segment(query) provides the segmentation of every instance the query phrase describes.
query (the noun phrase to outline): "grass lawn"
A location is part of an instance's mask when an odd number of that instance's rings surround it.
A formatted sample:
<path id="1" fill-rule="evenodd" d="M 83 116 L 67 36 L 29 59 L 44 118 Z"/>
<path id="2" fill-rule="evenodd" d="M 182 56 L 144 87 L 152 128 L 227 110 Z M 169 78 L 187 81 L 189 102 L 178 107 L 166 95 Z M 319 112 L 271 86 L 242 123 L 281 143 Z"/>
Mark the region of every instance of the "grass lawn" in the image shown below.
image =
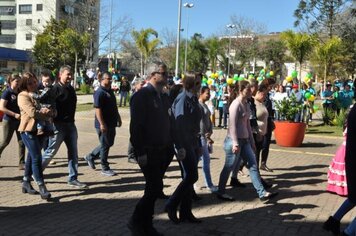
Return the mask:
<path id="1" fill-rule="evenodd" d="M 94 109 L 93 104 L 94 103 L 87 103 L 85 104 L 77 104 L 76 108 L 76 112 L 84 111 L 88 111 Z"/>
<path id="2" fill-rule="evenodd" d="M 332 136 L 343 137 L 343 131 L 342 127 L 333 126 L 323 125 L 316 125 L 314 126 L 310 124 L 306 131 L 306 134 L 312 134 L 319 135 Z"/>

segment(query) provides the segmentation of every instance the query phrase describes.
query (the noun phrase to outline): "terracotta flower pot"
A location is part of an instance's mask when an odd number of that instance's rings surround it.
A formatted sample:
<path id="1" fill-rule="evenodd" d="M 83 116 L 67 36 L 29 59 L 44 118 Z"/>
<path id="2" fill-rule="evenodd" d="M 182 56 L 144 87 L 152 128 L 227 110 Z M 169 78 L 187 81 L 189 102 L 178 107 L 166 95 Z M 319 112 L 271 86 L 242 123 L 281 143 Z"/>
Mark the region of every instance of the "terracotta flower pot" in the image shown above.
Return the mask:
<path id="1" fill-rule="evenodd" d="M 276 141 L 277 145 L 285 147 L 296 147 L 301 146 L 302 143 L 304 138 L 306 128 L 306 124 L 301 122 L 276 121 L 275 122 L 275 127 L 274 134 Z"/>

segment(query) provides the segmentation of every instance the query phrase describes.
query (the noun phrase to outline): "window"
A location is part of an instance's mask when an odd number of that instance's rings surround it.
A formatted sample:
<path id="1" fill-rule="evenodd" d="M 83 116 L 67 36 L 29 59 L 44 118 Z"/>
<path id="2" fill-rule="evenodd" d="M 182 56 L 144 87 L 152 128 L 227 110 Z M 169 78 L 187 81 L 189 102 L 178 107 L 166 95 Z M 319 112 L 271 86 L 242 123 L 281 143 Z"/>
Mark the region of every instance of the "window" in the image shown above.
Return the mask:
<path id="1" fill-rule="evenodd" d="M 7 44 L 14 44 L 16 41 L 16 35 L 7 35 L 4 34 L 0 35 L 0 43 Z"/>
<path id="2" fill-rule="evenodd" d="M 25 63 L 23 62 L 18 62 L 17 69 L 19 71 L 24 71 L 25 69 Z"/>
<path id="3" fill-rule="evenodd" d="M 36 6 L 36 10 L 39 11 L 43 11 L 43 4 L 37 4 Z"/>
<path id="4" fill-rule="evenodd" d="M 15 15 L 15 13 L 14 6 L 0 6 L 0 15 Z"/>
<path id="5" fill-rule="evenodd" d="M 32 26 L 32 19 L 26 19 L 26 26 Z"/>
<path id="6" fill-rule="evenodd" d="M 32 5 L 19 5 L 19 14 L 31 14 L 32 12 Z"/>
<path id="7" fill-rule="evenodd" d="M 1 23 L 1 28 L 4 29 L 11 29 L 9 30 L 14 29 L 16 28 L 16 21 L 4 20 L 2 20 Z"/>
<path id="8" fill-rule="evenodd" d="M 26 34 L 26 39 L 27 41 L 31 41 L 32 39 L 32 34 Z"/>
<path id="9" fill-rule="evenodd" d="M 7 61 L 3 60 L 0 60 L 0 68 L 7 68 Z"/>

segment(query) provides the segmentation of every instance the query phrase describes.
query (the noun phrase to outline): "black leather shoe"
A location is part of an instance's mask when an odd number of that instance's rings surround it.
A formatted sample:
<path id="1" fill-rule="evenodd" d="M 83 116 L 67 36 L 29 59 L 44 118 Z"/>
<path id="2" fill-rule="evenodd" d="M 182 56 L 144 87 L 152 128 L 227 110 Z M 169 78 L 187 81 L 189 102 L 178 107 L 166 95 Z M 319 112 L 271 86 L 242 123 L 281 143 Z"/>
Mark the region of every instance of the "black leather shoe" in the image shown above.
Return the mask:
<path id="1" fill-rule="evenodd" d="M 265 171 L 268 172 L 273 172 L 273 170 L 267 167 L 266 164 L 261 164 L 260 169 Z"/>
<path id="2" fill-rule="evenodd" d="M 163 193 L 165 192 L 161 192 L 157 197 L 159 199 L 169 199 L 169 196 L 165 194 Z"/>
<path id="3" fill-rule="evenodd" d="M 218 192 L 217 197 L 217 198 L 225 201 L 235 201 L 235 198 L 227 194 L 219 194 Z"/>
<path id="4" fill-rule="evenodd" d="M 50 199 L 51 196 L 50 191 L 49 193 L 45 185 L 44 184 L 40 184 L 42 185 L 39 185 L 39 192 L 42 199 L 46 200 Z"/>
<path id="5" fill-rule="evenodd" d="M 179 215 L 180 221 L 184 222 L 185 221 L 186 221 L 190 223 L 200 223 L 203 221 L 199 219 L 194 216 L 191 212 L 187 213 L 181 213 L 180 211 L 180 217 Z"/>
<path id="6" fill-rule="evenodd" d="M 235 187 L 245 188 L 246 186 L 246 185 L 242 183 L 236 178 L 231 178 L 230 181 L 230 186 Z"/>
<path id="7" fill-rule="evenodd" d="M 176 224 L 180 223 L 180 221 L 177 217 L 177 209 L 169 206 L 167 205 L 165 208 L 165 212 L 169 213 L 168 214 L 169 219 L 174 223 Z"/>
<path id="8" fill-rule="evenodd" d="M 264 196 L 259 199 L 263 202 L 266 202 L 278 195 L 278 192 L 266 192 Z"/>
<path id="9" fill-rule="evenodd" d="M 267 182 L 262 178 L 261 177 L 261 181 L 263 186 L 266 190 L 271 188 L 273 185 L 272 184 Z"/>
<path id="10" fill-rule="evenodd" d="M 339 235 L 340 231 L 340 221 L 337 220 L 331 216 L 330 216 L 326 222 L 325 221 L 323 225 L 323 229 L 324 229 L 328 231 L 330 231 L 335 235 Z"/>

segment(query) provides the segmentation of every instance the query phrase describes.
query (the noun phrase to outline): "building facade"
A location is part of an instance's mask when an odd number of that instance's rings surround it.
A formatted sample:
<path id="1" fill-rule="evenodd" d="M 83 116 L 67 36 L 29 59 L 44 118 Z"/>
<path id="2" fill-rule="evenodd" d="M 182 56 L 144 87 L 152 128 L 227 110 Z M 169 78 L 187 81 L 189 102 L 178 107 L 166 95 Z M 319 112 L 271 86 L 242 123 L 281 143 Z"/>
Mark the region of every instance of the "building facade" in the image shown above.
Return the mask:
<path id="1" fill-rule="evenodd" d="M 67 20 L 71 27 L 75 29 L 79 32 L 88 32 L 91 36 L 90 44 L 87 51 L 88 61 L 93 61 L 97 60 L 98 51 L 99 29 L 100 0 L 0 0 L 0 20 L 1 24 L 0 47 L 31 51 L 35 43 L 37 34 L 42 32 L 47 22 L 52 17 L 58 20 L 62 19 Z"/>

